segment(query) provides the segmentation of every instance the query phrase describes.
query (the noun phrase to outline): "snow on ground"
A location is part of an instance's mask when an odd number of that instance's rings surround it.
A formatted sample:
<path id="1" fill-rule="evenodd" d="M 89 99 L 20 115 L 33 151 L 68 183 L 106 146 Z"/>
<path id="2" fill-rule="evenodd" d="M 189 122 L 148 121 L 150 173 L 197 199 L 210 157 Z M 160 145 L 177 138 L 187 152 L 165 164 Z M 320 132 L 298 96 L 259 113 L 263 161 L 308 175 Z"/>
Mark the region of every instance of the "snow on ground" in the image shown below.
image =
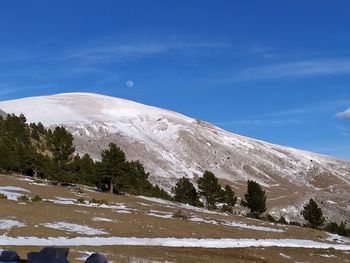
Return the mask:
<path id="1" fill-rule="evenodd" d="M 175 262 L 171 262 L 166 260 L 167 261 L 161 261 L 163 262 L 157 261 L 149 260 L 141 258 L 132 257 L 128 259 L 128 263 L 173 263 Z"/>
<path id="2" fill-rule="evenodd" d="M 87 207 L 95 207 L 102 208 L 111 209 L 118 213 L 130 214 L 133 211 L 137 211 L 137 209 L 127 207 L 125 204 L 121 203 L 107 204 L 103 204 L 89 203 L 86 201 L 83 203 L 77 203 L 77 200 L 73 198 L 70 198 L 56 197 L 56 199 L 48 199 L 48 201 L 49 201 L 56 204 L 67 205 L 73 205 Z"/>
<path id="3" fill-rule="evenodd" d="M 90 220 L 97 222 L 114 222 L 114 220 L 112 219 L 100 217 L 94 217 Z"/>
<path id="4" fill-rule="evenodd" d="M 21 192 L 25 192 L 30 193 L 30 191 L 26 189 L 20 187 L 14 186 L 0 186 L 1 191 L 2 190 L 9 191 Z"/>
<path id="5" fill-rule="evenodd" d="M 152 206 L 152 205 L 140 202 L 137 203 L 143 206 Z"/>
<path id="6" fill-rule="evenodd" d="M 163 247 L 189 247 L 212 248 L 236 248 L 259 247 L 273 247 L 296 248 L 306 248 L 327 249 L 332 248 L 336 250 L 350 251 L 350 245 L 326 243 L 309 240 L 295 239 L 238 239 L 228 238 L 218 239 L 208 238 L 204 239 L 190 238 L 148 238 L 126 237 L 78 237 L 74 238 L 60 237 L 38 238 L 39 237 L 10 237 L 3 235 L 0 238 L 0 245 L 3 246 L 96 246 L 140 246 Z"/>
<path id="7" fill-rule="evenodd" d="M 169 212 L 166 212 L 154 210 L 150 210 L 150 213 L 146 213 L 146 215 L 151 216 L 162 218 L 171 219 L 173 217 L 173 213 Z"/>
<path id="8" fill-rule="evenodd" d="M 319 254 L 319 256 L 326 258 L 336 258 L 336 256 L 335 255 L 323 254 Z"/>
<path id="9" fill-rule="evenodd" d="M 22 193 L 30 193 L 30 191 L 26 189 L 20 187 L 12 186 L 0 186 L 0 194 L 5 195 L 9 201 L 10 200 L 17 201 L 19 197 L 23 195 Z"/>
<path id="10" fill-rule="evenodd" d="M 209 224 L 218 225 L 222 225 L 227 226 L 240 228 L 245 229 L 250 229 L 258 231 L 270 232 L 274 232 L 281 233 L 285 232 L 284 230 L 280 229 L 273 228 L 260 226 L 250 225 L 243 223 L 238 222 L 226 221 L 221 222 L 214 220 L 209 220 L 198 217 L 194 217 L 194 216 L 189 219 L 189 220 L 195 222 L 201 222 Z"/>
<path id="11" fill-rule="evenodd" d="M 91 236 L 96 235 L 101 235 L 108 234 L 108 233 L 102 230 L 93 228 L 83 225 L 75 224 L 64 222 L 56 222 L 54 223 L 45 223 L 41 225 L 48 228 L 50 228 L 60 230 L 77 233 Z"/>
<path id="12" fill-rule="evenodd" d="M 84 255 L 78 258 L 75 258 L 76 260 L 83 261 L 85 262 L 87 258 L 91 255 L 95 253 L 96 252 L 92 252 L 90 251 L 85 250 L 83 251 L 75 251 L 78 253 Z"/>
<path id="13" fill-rule="evenodd" d="M 279 253 L 280 256 L 286 259 L 291 259 L 291 257 L 285 254 L 281 253 Z"/>
<path id="14" fill-rule="evenodd" d="M 327 233 L 328 235 L 328 237 L 324 239 L 327 241 L 331 241 L 335 242 L 334 241 L 338 243 L 343 243 L 350 244 L 350 238 L 345 237 L 335 234 Z"/>
<path id="15" fill-rule="evenodd" d="M 280 229 L 273 228 L 260 226 L 250 225 L 243 223 L 241 223 L 233 222 L 226 221 L 222 223 L 222 225 L 236 227 L 246 229 L 250 229 L 258 231 L 270 232 L 274 232 L 281 233 L 285 232 L 284 230 Z"/>
<path id="16" fill-rule="evenodd" d="M 165 207 L 173 208 L 190 210 L 198 212 L 206 213 L 210 214 L 214 214 L 223 215 L 223 214 L 218 212 L 212 211 L 202 208 L 195 207 L 187 204 L 183 204 L 165 200 L 164 199 L 149 197 L 143 196 L 139 196 L 137 197 L 151 202 L 152 202 L 160 204 L 165 205 Z"/>
<path id="17" fill-rule="evenodd" d="M 8 219 L 0 219 L 0 229 L 3 230 L 9 230 L 14 227 L 24 227 L 25 225 L 25 224 L 16 220 Z"/>

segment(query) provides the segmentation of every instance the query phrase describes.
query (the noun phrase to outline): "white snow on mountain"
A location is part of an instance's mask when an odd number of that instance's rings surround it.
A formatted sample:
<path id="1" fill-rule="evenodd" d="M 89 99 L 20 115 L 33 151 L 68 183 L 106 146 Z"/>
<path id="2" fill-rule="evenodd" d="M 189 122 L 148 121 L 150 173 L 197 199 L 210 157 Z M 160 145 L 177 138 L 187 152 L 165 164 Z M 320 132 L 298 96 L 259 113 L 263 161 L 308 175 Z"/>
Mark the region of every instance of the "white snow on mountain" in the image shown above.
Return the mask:
<path id="1" fill-rule="evenodd" d="M 225 131 L 208 123 L 170 111 L 122 99 L 95 94 L 85 93 L 68 93 L 57 95 L 27 98 L 0 102 L 0 109 L 8 113 L 23 114 L 27 117 L 28 122 L 41 122 L 48 127 L 63 125 L 74 135 L 76 149 L 79 154 L 88 153 L 94 158 L 98 159 L 102 150 L 108 147 L 109 142 L 114 142 L 125 151 L 129 159 L 139 159 L 150 173 L 150 179 L 169 190 L 178 178 L 185 176 L 195 181 L 206 169 L 215 173 L 220 179 L 231 183 L 240 190 L 245 190 L 245 182 L 248 178 L 256 181 L 268 188 L 268 194 L 276 197 L 274 203 L 278 211 L 279 204 L 301 206 L 308 198 L 317 195 L 323 200 L 330 200 L 337 203 L 336 207 L 325 201 L 325 210 L 332 214 L 334 209 L 341 210 L 341 216 L 345 218 L 350 216 L 348 195 L 350 187 L 350 163 L 330 157 L 252 139 Z"/>

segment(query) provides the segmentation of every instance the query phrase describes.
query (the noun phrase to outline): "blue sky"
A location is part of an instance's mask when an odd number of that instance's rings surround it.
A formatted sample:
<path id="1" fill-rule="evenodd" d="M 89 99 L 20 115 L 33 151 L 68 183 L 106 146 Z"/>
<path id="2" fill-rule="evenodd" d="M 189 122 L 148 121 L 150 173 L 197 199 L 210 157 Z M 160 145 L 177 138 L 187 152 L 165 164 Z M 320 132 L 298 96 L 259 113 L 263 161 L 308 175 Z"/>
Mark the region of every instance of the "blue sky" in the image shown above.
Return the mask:
<path id="1" fill-rule="evenodd" d="M 280 144 L 314 151 L 350 160 L 350 112 L 339 115 L 350 107 L 350 28 L 350 1 L 329 1 L 287 0 L 252 1 L 192 0 L 175 1 L 165 0 L 92 1 L 88 0 L 32 1 L 3 0 L 0 6 L 0 101 L 21 97 L 77 91 L 95 92 L 129 99 L 165 108 L 208 121 L 232 132 Z"/>

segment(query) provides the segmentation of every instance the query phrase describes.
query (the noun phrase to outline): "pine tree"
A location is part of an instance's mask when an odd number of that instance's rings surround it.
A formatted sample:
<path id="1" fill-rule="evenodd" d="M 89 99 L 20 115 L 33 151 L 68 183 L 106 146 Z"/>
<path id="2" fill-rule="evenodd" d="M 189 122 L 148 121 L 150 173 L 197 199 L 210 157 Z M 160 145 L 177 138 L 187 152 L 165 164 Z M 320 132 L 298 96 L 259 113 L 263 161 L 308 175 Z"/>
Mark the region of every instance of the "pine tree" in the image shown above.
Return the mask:
<path id="1" fill-rule="evenodd" d="M 325 221 L 325 219 L 323 216 L 322 209 L 318 207 L 317 203 L 311 198 L 307 204 L 303 207 L 303 211 L 301 213 L 306 221 L 308 221 L 311 227 L 316 228 L 317 228 L 323 225 Z"/>
<path id="2" fill-rule="evenodd" d="M 121 190 L 117 188 L 119 187 L 122 180 L 125 175 L 126 165 L 126 160 L 125 153 L 118 147 L 114 143 L 110 143 L 109 148 L 103 151 L 101 155 L 100 172 L 104 181 L 108 183 L 108 189 L 112 194 L 115 189 L 118 193 Z"/>
<path id="3" fill-rule="evenodd" d="M 56 127 L 51 136 L 50 140 L 52 147 L 53 156 L 54 160 L 61 164 L 65 163 L 71 160 L 72 158 L 72 154 L 74 153 L 75 149 L 73 145 L 73 136 L 63 127 Z"/>
<path id="4" fill-rule="evenodd" d="M 182 178 L 178 180 L 175 186 L 172 190 L 174 194 L 174 199 L 179 202 L 189 204 L 195 206 L 201 206 L 201 201 L 200 203 L 198 192 L 190 181 L 190 180 L 184 177 L 182 177 Z"/>
<path id="5" fill-rule="evenodd" d="M 203 175 L 203 177 L 199 178 L 198 182 L 198 187 L 200 191 L 200 194 L 205 197 L 206 201 L 206 206 L 210 209 L 216 209 L 216 204 L 220 199 L 222 195 L 220 183 L 219 185 L 218 180 L 212 172 L 206 171 L 205 171 Z"/>
<path id="6" fill-rule="evenodd" d="M 79 167 L 79 175 L 82 180 L 85 184 L 92 185 L 96 186 L 98 182 L 99 179 L 97 173 L 96 165 L 92 158 L 91 158 L 89 154 L 85 154 L 80 158 Z"/>
<path id="7" fill-rule="evenodd" d="M 245 200 L 242 200 L 241 204 L 245 207 L 248 207 L 250 210 L 250 215 L 254 217 L 259 218 L 263 212 L 264 213 L 266 210 L 266 197 L 267 199 L 265 192 L 257 182 L 250 180 L 248 180 L 247 188 L 247 192 L 244 196 Z"/>
<path id="8" fill-rule="evenodd" d="M 223 191 L 222 189 L 222 196 L 220 200 L 220 201 L 224 203 L 228 206 L 232 207 L 235 206 L 235 205 L 237 201 L 237 197 L 236 197 L 234 192 L 230 186 L 231 185 L 226 185 L 224 189 Z"/>

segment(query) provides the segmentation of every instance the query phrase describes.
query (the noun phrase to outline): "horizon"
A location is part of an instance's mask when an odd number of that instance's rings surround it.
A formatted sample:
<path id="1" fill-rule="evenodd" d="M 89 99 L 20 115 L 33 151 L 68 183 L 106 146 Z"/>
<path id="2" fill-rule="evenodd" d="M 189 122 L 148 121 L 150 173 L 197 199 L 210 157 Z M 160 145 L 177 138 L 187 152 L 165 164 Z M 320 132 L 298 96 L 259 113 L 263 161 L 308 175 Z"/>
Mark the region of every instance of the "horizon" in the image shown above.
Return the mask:
<path id="1" fill-rule="evenodd" d="M 94 93 L 126 99 L 176 112 L 206 121 L 233 133 L 259 140 L 336 157 L 345 160 L 350 160 L 350 94 L 348 84 L 350 80 L 350 39 L 348 27 L 350 19 L 346 11 L 350 6 L 350 2 L 321 1 L 316 5 L 310 1 L 289 1 L 275 0 L 268 3 L 253 1 L 242 3 L 232 3 L 228 1 L 180 1 L 175 3 L 160 1 L 145 2 L 134 0 L 127 3 L 107 1 L 102 4 L 98 1 L 62 1 L 58 4 L 51 1 L 38 0 L 28 3 L 17 1 L 4 2 L 0 11 L 1 18 L 0 27 L 3 37 L 0 47 L 0 101 L 62 93 L 81 92 Z"/>

